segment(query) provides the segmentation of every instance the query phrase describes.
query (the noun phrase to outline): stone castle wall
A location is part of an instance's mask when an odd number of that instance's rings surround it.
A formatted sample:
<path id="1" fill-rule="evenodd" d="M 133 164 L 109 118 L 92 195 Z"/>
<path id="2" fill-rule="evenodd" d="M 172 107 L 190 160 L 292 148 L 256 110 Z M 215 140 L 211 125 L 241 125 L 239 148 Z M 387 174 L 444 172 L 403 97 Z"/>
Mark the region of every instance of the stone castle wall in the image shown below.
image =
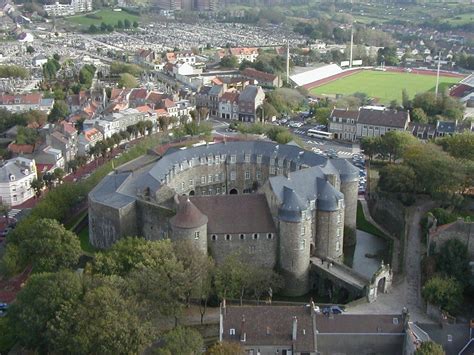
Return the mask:
<path id="1" fill-rule="evenodd" d="M 356 229 L 357 206 L 358 190 L 358 181 L 347 182 L 341 183 L 341 187 L 340 191 L 344 194 L 344 201 L 345 205 L 344 218 L 344 225 L 352 229 Z"/>
<path id="2" fill-rule="evenodd" d="M 343 251 L 344 215 L 344 211 L 342 208 L 341 210 L 332 212 L 322 211 L 316 211 L 316 236 L 315 255 L 321 258 L 330 258 L 337 261 L 342 261 Z"/>
<path id="3" fill-rule="evenodd" d="M 203 224 L 205 225 L 194 228 L 179 228 L 171 225 L 171 237 L 172 241 L 180 242 L 181 241 L 189 241 L 194 247 L 202 252 L 202 253 L 207 254 L 208 252 L 208 243 L 207 228 L 207 224 Z"/>

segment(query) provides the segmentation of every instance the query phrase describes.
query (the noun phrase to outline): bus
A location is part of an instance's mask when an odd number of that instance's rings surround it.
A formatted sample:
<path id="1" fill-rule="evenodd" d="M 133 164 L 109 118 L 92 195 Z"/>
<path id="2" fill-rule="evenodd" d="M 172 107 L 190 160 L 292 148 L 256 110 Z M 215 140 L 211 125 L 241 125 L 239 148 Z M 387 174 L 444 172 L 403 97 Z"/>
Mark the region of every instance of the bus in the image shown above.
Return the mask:
<path id="1" fill-rule="evenodd" d="M 310 129 L 307 131 L 307 135 L 311 137 L 323 139 L 332 139 L 334 134 L 327 132 L 314 129 Z"/>

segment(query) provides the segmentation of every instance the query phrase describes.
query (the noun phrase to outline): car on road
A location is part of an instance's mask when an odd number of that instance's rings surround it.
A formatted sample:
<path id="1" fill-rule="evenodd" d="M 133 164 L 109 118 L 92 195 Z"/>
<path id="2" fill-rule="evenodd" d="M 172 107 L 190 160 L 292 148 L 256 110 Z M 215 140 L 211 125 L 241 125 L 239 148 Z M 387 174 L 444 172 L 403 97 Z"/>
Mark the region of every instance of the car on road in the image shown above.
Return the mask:
<path id="1" fill-rule="evenodd" d="M 332 313 L 333 314 L 341 314 L 345 311 L 343 309 L 338 306 L 325 306 L 327 307 L 323 307 L 322 310 L 321 310 L 324 315 L 328 315 Z"/>
<path id="2" fill-rule="evenodd" d="M 9 304 L 7 303 L 0 303 L 0 310 L 6 311 L 9 307 Z"/>

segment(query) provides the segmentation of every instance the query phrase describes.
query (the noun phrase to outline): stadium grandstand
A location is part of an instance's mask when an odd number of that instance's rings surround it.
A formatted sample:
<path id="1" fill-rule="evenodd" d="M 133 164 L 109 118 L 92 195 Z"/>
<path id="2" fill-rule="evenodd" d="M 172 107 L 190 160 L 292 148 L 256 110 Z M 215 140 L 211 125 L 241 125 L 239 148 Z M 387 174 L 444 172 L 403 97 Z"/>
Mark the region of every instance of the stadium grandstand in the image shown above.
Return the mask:
<path id="1" fill-rule="evenodd" d="M 304 86 L 318 81 L 323 80 L 336 75 L 342 73 L 343 71 L 339 65 L 335 64 L 331 64 L 301 72 L 290 76 L 290 80 L 294 83 L 295 86 Z"/>
<path id="2" fill-rule="evenodd" d="M 452 88 L 450 92 L 450 96 L 458 98 L 461 102 L 466 103 L 471 103 L 471 105 L 474 105 L 474 74 L 472 74 L 460 81 L 459 84 Z"/>

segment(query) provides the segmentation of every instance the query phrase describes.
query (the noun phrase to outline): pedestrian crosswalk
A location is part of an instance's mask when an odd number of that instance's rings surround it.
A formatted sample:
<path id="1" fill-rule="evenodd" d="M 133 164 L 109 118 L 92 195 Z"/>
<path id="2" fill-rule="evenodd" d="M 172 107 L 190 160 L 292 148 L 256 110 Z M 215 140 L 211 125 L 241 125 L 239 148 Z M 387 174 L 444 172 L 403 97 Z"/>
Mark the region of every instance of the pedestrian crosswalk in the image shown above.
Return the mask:
<path id="1" fill-rule="evenodd" d="M 343 151 L 339 151 L 336 153 L 340 156 L 345 157 L 350 157 L 354 154 L 351 152 Z"/>
<path id="2" fill-rule="evenodd" d="M 348 158 L 352 156 L 353 154 L 353 153 L 345 151 L 337 151 L 335 152 L 338 156 L 339 157 L 344 158 Z M 311 150 L 316 153 L 326 155 L 327 153 L 319 148 L 313 147 Z"/>
<path id="3" fill-rule="evenodd" d="M 20 209 L 11 209 L 8 213 L 8 217 L 11 218 L 15 218 L 21 211 Z"/>
<path id="4" fill-rule="evenodd" d="M 295 130 L 294 133 L 303 135 L 307 133 L 306 132 L 305 130 Z"/>

